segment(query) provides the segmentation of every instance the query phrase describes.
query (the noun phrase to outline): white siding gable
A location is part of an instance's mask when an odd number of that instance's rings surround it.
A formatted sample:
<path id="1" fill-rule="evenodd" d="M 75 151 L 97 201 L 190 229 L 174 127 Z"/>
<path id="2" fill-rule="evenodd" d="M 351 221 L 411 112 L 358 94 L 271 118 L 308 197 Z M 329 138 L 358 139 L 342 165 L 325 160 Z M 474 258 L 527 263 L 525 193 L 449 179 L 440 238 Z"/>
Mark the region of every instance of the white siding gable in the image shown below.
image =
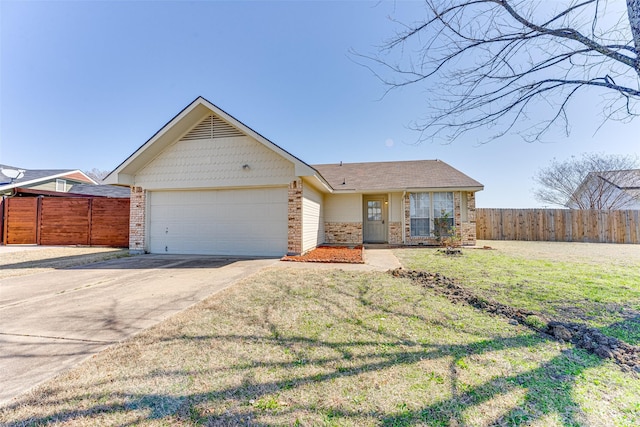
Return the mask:
<path id="1" fill-rule="evenodd" d="M 358 194 L 330 194 L 325 197 L 325 221 L 330 222 L 362 222 L 363 218 L 362 205 L 362 195 Z"/>
<path id="2" fill-rule="evenodd" d="M 323 203 L 323 197 L 321 193 L 312 188 L 308 185 L 303 185 L 302 212 L 302 223 L 303 233 L 302 252 L 312 249 L 324 242 L 324 226 Z"/>
<path id="3" fill-rule="evenodd" d="M 404 214 L 404 206 L 402 197 L 402 193 L 391 193 L 389 203 L 389 221 L 395 222 L 399 222 L 403 220 Z"/>
<path id="4" fill-rule="evenodd" d="M 150 189 L 210 188 L 286 185 L 295 178 L 293 163 L 273 151 L 254 139 L 241 133 L 230 125 L 213 116 L 208 116 L 178 141 L 168 147 L 158 156 L 138 172 L 135 177 L 135 185 Z M 222 127 L 215 127 L 221 123 Z"/>

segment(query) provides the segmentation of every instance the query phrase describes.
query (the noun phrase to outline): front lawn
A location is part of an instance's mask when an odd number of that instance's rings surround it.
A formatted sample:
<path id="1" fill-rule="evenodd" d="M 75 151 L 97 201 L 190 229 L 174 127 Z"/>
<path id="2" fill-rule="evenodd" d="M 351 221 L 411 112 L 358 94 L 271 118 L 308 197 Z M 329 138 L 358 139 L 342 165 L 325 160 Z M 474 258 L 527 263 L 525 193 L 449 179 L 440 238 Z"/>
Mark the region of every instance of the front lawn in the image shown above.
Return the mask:
<path id="1" fill-rule="evenodd" d="M 268 269 L 122 344 L 109 349 L 0 410 L 0 425 L 39 425 L 56 422 L 66 425 L 193 425 L 448 426 L 517 425 L 538 426 L 634 426 L 640 424 L 640 382 L 633 374 L 623 372 L 612 362 L 549 339 L 526 328 L 461 304 L 455 305 L 406 279 L 395 278 L 386 273 L 367 273 L 332 270 Z"/>
<path id="2" fill-rule="evenodd" d="M 583 323 L 598 328 L 603 332 L 633 345 L 640 345 L 640 263 L 638 255 L 616 258 L 612 252 L 618 249 L 615 245 L 602 245 L 600 258 L 596 254 L 582 258 L 576 255 L 580 250 L 580 243 L 568 244 L 559 244 L 535 242 L 489 242 L 497 248 L 490 250 L 474 249 L 463 249 L 463 256 L 445 256 L 435 249 L 402 249 L 394 252 L 406 268 L 440 273 L 448 277 L 458 279 L 462 285 L 475 291 L 480 295 L 517 308 L 535 311 L 565 322 Z M 640 254 L 640 248 L 636 245 L 619 245 L 620 251 L 628 252 L 634 249 Z M 557 249 L 564 248 L 567 253 L 564 257 L 563 252 L 545 251 L 545 248 Z M 586 245 L 590 250 L 594 250 L 594 245 Z"/>

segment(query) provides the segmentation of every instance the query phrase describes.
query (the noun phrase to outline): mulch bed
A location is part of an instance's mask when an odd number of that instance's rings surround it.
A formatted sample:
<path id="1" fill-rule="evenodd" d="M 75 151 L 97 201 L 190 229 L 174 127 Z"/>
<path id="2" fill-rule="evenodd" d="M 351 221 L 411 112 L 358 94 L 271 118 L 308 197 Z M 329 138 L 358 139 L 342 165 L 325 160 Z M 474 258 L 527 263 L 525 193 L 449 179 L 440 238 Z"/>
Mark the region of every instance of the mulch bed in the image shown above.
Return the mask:
<path id="1" fill-rule="evenodd" d="M 284 261 L 305 262 L 330 263 L 341 263 L 362 264 L 364 263 L 363 254 L 363 245 L 353 247 L 333 246 L 320 246 L 310 251 L 303 255 L 297 256 L 286 256 L 280 259 Z"/>

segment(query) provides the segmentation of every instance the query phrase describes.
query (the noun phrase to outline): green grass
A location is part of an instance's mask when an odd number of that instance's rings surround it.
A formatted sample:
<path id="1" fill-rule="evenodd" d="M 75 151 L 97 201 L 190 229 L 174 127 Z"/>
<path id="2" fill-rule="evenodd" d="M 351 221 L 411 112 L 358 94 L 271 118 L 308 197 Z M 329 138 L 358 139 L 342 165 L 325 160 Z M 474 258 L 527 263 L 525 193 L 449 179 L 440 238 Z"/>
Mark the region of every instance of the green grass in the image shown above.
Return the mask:
<path id="1" fill-rule="evenodd" d="M 435 249 L 402 249 L 395 252 L 403 265 L 407 268 L 440 273 L 449 277 L 459 279 L 462 285 L 475 290 L 480 295 L 518 308 L 532 310 L 563 321 L 587 324 L 600 329 L 607 334 L 635 345 L 640 344 L 640 264 L 622 264 L 612 265 L 606 261 L 598 263 L 583 261 L 565 261 L 538 256 L 534 259 L 530 259 L 516 251 L 463 249 L 463 256 L 453 257 L 440 254 Z"/>
<path id="2" fill-rule="evenodd" d="M 134 425 L 155 426 L 176 425 L 447 426 L 503 425 L 511 426 L 634 426 L 640 424 L 639 381 L 610 362 L 537 334 L 523 326 L 509 324 L 506 320 L 463 305 L 454 305 L 407 280 L 380 273 L 273 269 L 256 275 L 133 339 L 97 355 L 75 369 L 42 386 L 0 411 L 0 425 L 43 425 L 53 421 L 67 426 L 90 425 Z"/>

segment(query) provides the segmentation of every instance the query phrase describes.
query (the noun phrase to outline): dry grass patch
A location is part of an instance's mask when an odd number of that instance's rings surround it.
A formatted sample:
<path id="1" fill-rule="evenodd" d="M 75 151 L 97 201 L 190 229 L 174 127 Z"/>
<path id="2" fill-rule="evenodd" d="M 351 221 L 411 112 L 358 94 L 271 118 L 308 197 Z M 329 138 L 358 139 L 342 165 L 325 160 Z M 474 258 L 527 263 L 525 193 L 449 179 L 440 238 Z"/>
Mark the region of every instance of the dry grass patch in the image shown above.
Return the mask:
<path id="1" fill-rule="evenodd" d="M 48 383 L 0 411 L 0 422 L 9 425 L 36 425 L 58 422 L 66 425 L 351 425 L 355 426 L 464 425 L 637 425 L 640 421 L 639 382 L 609 362 L 541 337 L 522 327 L 462 305 L 456 306 L 405 280 L 381 273 L 271 269 L 223 292 L 128 341 L 96 356 L 76 369 Z"/>
<path id="2" fill-rule="evenodd" d="M 40 273 L 62 268 L 69 268 L 101 261 L 128 256 L 128 249 L 101 247 L 62 246 L 60 247 L 46 247 L 3 253 L 0 257 L 0 279 L 5 279 L 11 277 Z"/>
<path id="3" fill-rule="evenodd" d="M 556 242 L 477 240 L 477 247 L 488 246 L 498 251 L 529 259 L 544 260 L 553 260 L 561 262 L 574 262 L 610 266 L 635 266 L 640 265 L 640 245 L 632 244 L 591 243 L 575 242 Z"/>

